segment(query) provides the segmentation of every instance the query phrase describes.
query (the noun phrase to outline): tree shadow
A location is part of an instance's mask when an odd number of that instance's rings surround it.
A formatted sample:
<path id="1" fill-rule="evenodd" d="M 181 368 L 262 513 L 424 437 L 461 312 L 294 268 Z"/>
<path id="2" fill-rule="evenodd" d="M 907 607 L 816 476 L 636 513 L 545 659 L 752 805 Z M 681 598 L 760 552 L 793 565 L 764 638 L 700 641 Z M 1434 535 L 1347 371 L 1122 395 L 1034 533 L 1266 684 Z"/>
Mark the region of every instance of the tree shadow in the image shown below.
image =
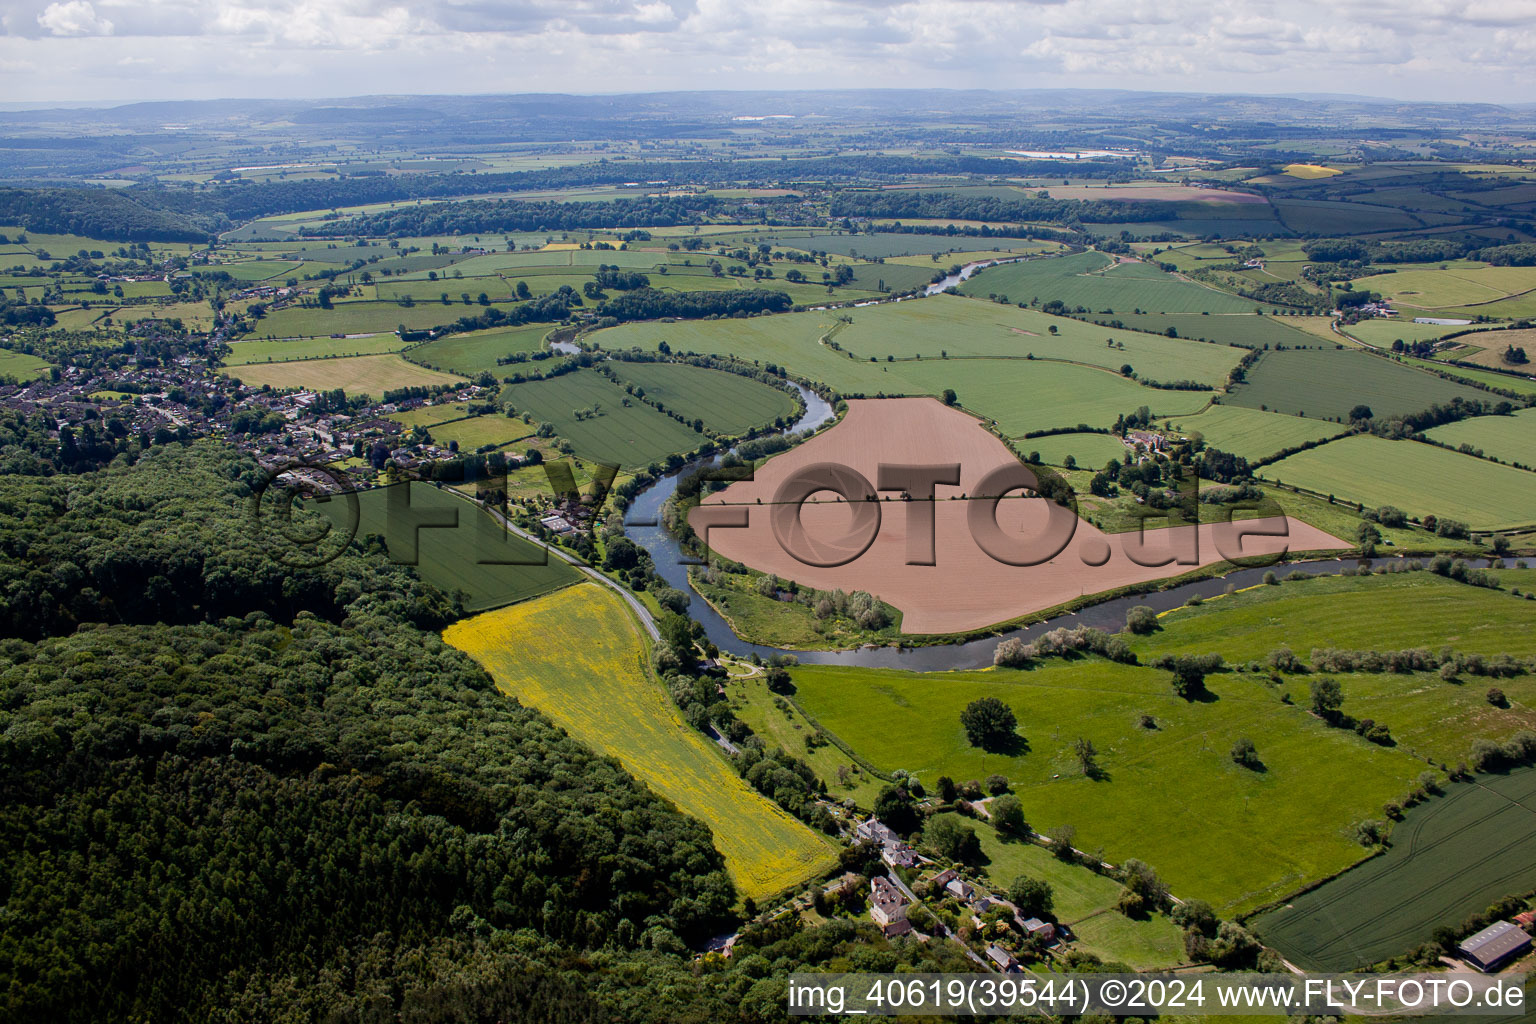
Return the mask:
<path id="1" fill-rule="evenodd" d="M 1027 738 L 1015 732 L 1004 736 L 996 736 L 988 738 L 981 746 L 985 752 L 1010 756 L 1021 756 L 1030 752 L 1031 748 Z"/>
<path id="2" fill-rule="evenodd" d="M 1094 764 L 1085 770 L 1084 775 L 1092 781 L 1099 782 L 1107 782 L 1112 781 L 1112 774 L 1098 764 Z"/>

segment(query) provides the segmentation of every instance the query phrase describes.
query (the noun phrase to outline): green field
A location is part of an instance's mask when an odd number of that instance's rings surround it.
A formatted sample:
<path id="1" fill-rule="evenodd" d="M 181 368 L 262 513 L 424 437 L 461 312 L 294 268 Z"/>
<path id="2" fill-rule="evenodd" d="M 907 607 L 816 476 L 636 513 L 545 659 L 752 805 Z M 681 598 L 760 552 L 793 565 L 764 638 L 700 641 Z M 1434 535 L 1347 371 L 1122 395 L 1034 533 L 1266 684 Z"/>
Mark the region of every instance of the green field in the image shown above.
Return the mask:
<path id="1" fill-rule="evenodd" d="M 649 672 L 646 646 L 622 599 L 605 587 L 587 582 L 545 597 L 457 623 L 444 632 L 445 640 L 479 660 L 505 692 L 541 711 L 576 738 L 601 753 L 618 759 L 626 769 L 686 813 L 707 823 L 741 896 L 761 900 L 829 869 L 836 861 L 832 845 L 753 790 L 727 763 L 721 752 L 687 723 Z"/>
<path id="2" fill-rule="evenodd" d="M 1394 829 L 1392 847 L 1384 854 L 1252 921 L 1256 934 L 1302 968 L 1321 971 L 1348 971 L 1402 954 L 1429 940 L 1436 927 L 1459 925 L 1468 914 L 1481 911 L 1496 899 L 1536 888 L 1536 768 L 1502 776 L 1482 776 L 1408 813 L 1408 818 Z"/>
<path id="3" fill-rule="evenodd" d="M 611 381 L 593 370 L 580 370 L 545 380 L 532 381 L 505 386 L 500 400 L 518 413 L 530 413 L 538 423 L 549 423 L 560 437 L 568 439 L 582 457 L 625 468 L 644 467 L 669 455 L 689 452 L 704 443 L 708 438 L 664 414 L 627 395 Z M 576 410 L 599 409 L 596 415 L 577 420 Z"/>
<path id="4" fill-rule="evenodd" d="M 657 403 L 690 419 L 701 418 L 708 430 L 729 435 L 740 435 L 794 415 L 796 400 L 789 392 L 737 374 L 679 363 L 610 361 L 608 367 L 620 381 L 642 388 L 647 401 Z"/>
<path id="5" fill-rule="evenodd" d="M 0 378 L 13 378 L 20 384 L 47 374 L 51 364 L 38 357 L 8 349 L 0 349 Z"/>
<path id="6" fill-rule="evenodd" d="M 1037 452 L 1044 464 L 1060 466 L 1069 455 L 1073 458 L 1077 467 L 1098 469 L 1112 460 L 1120 460 L 1127 452 L 1125 445 L 1115 436 L 1107 434 L 1074 432 L 1018 440 L 1017 447 L 1026 457 Z"/>
<path id="7" fill-rule="evenodd" d="M 481 611 L 520 601 L 564 587 L 582 578 L 575 568 L 539 547 L 505 532 L 490 515 L 452 491 L 417 482 L 357 492 L 360 517 L 354 540 L 360 542 L 372 533 L 385 537 L 392 562 L 413 565 L 422 579 L 447 593 L 463 591 L 468 611 Z M 337 497 L 317 505 L 341 529 L 346 529 L 349 503 Z M 409 497 L 409 503 L 390 507 L 391 498 Z"/>
<path id="8" fill-rule="evenodd" d="M 452 442 L 457 442 L 459 452 L 473 452 L 486 445 L 502 446 L 512 442 L 524 439 L 532 440 L 534 428 L 518 418 L 491 413 L 443 423 L 428 428 L 434 442 L 445 446 Z"/>
<path id="9" fill-rule="evenodd" d="M 335 303 L 332 310 L 315 307 L 292 306 L 275 311 L 256 323 L 250 336 L 281 338 L 392 332 L 402 323 L 409 330 L 421 330 L 453 322 L 466 315 L 479 315 L 485 311 L 479 306 L 466 307 L 458 304 L 420 303 L 407 307 L 394 302 L 374 301 L 344 301 Z M 505 310 L 511 307 L 504 304 L 497 307 Z"/>
<path id="10" fill-rule="evenodd" d="M 980 873 L 994 891 L 1005 894 L 1009 885 L 1020 876 L 1043 880 L 1051 886 L 1056 918 L 1071 927 L 1076 937 L 1075 947 L 1138 970 L 1175 966 L 1186 961 L 1181 930 L 1165 915 L 1154 915 L 1135 921 L 1114 909 L 1123 887 L 1113 879 L 1059 859 L 1039 844 L 1004 838 L 988 824 L 947 812 L 936 817 L 954 819 L 978 833 L 984 859 Z"/>
<path id="11" fill-rule="evenodd" d="M 462 378 L 427 369 L 408 362 L 394 354 L 305 360 L 279 363 L 254 363 L 227 368 L 226 373 L 252 387 L 299 388 L 318 390 L 342 389 L 349 395 L 366 394 L 378 399 L 385 391 L 410 386 L 429 386 L 462 382 Z"/>
<path id="12" fill-rule="evenodd" d="M 1484 304 L 1536 289 L 1536 267 L 1495 267 L 1467 261 L 1453 261 L 1443 269 L 1397 269 L 1391 273 L 1353 281 L 1354 287 L 1379 292 L 1392 303 L 1421 309 L 1440 309 Z"/>
<path id="13" fill-rule="evenodd" d="M 1136 856 L 1155 866 L 1180 898 L 1206 898 L 1224 914 L 1250 910 L 1353 863 L 1363 853 L 1351 834 L 1354 821 L 1379 815 L 1383 802 L 1399 797 L 1424 765 L 1405 753 L 1369 744 L 1352 733 L 1329 727 L 1252 678 L 1217 674 L 1206 681 L 1215 699 L 1190 703 L 1173 694 L 1167 672 L 1091 660 L 1049 663 L 1031 671 L 996 670 L 921 674 L 898 671 L 805 666 L 792 670 L 798 700 L 822 725 L 879 768 L 915 771 L 929 786 L 941 774 L 962 781 L 998 772 L 1011 779 L 1029 822 L 1039 830 L 1074 824 L 1079 848 L 1102 847 L 1110 861 Z M 968 743 L 958 717 L 967 702 L 994 695 L 1015 710 L 1028 748 L 1019 753 L 986 753 Z M 1094 742 L 1103 774 L 1097 781 L 1084 776 L 1071 751 L 1079 736 Z M 1266 771 L 1239 768 L 1229 757 L 1231 744 L 1242 735 L 1254 740 Z M 1154 716 L 1156 728 L 1146 730 L 1137 723 L 1141 712 Z"/>
<path id="14" fill-rule="evenodd" d="M 1149 264 L 1134 262 L 1116 264 L 1112 258 L 1095 250 L 1070 256 L 1026 261 L 988 268 L 975 274 L 959 288 L 965 294 L 983 296 L 1002 294 L 1014 302 L 1061 300 L 1069 309 L 1081 305 L 1093 311 L 1130 312 L 1135 309 L 1158 313 L 1251 313 L 1256 302 L 1177 278 Z"/>
<path id="15" fill-rule="evenodd" d="M 1236 386 L 1223 403 L 1317 418 L 1344 420 L 1356 404 L 1368 405 L 1377 417 L 1387 417 L 1425 410 L 1434 403 L 1448 404 L 1453 397 L 1482 400 L 1491 397 L 1485 392 L 1414 370 L 1397 362 L 1361 351 L 1328 347 L 1262 352 L 1256 364 L 1247 371 L 1246 382 Z"/>
<path id="16" fill-rule="evenodd" d="M 1536 654 L 1536 607 L 1501 591 L 1471 586 L 1425 571 L 1352 577 L 1333 576 L 1263 585 L 1164 613 L 1160 619 L 1162 631 L 1133 639 L 1132 646 L 1145 662 L 1170 653 L 1220 652 L 1231 663 L 1263 658 L 1280 646 L 1289 646 L 1304 660 L 1314 647 L 1380 651 L 1449 646 L 1459 651 L 1488 655 L 1507 653 L 1522 657 Z"/>
<path id="17" fill-rule="evenodd" d="M 1420 221 L 1404 211 L 1389 207 L 1356 202 L 1335 202 L 1319 200 L 1282 199 L 1273 200 L 1274 210 L 1282 224 L 1290 230 L 1300 234 L 1331 235 L 1410 230 L 1422 226 Z"/>
<path id="18" fill-rule="evenodd" d="M 1453 366 L 1430 360 L 1423 360 L 1405 356 L 1402 361 L 1406 364 L 1449 374 L 1467 381 L 1480 383 L 1488 387 L 1513 392 L 1519 395 L 1536 395 L 1536 378 L 1517 376 L 1461 366 Z"/>
<path id="19" fill-rule="evenodd" d="M 1226 347 L 1133 334 L 968 299 L 940 297 L 830 313 L 813 312 L 736 320 L 628 324 L 599 332 L 594 337 L 604 348 L 654 351 L 664 341 L 674 353 L 708 353 L 777 364 L 849 395 L 937 395 L 952 387 L 964 408 L 996 420 L 1006 435 L 1019 438 L 1027 431 L 1074 425 L 1111 426 L 1117 416 L 1147 405 L 1160 415 L 1194 414 L 1207 404 L 1209 392 L 1152 389 L 1116 372 L 1127 361 L 1140 373 L 1163 381 L 1195 376 L 1224 377 L 1237 352 Z M 1126 351 L 1105 345 L 1106 335 L 1125 341 Z M 975 351 L 979 358 L 942 358 Z M 852 315 L 851 327 L 834 318 L 838 315 Z M 829 333 L 842 352 L 823 342 Z"/>
<path id="20" fill-rule="evenodd" d="M 1199 339 L 1224 344 L 1233 344 L 1248 348 L 1280 345 L 1291 346 L 1309 343 L 1309 334 L 1291 323 L 1310 318 L 1294 317 L 1254 316 L 1251 301 L 1248 309 L 1242 314 L 1203 315 L 1199 313 L 1137 313 L 1118 309 L 1113 315 L 1090 312 L 1076 315 L 1095 322 L 1121 321 L 1127 329 L 1164 335 L 1171 327 L 1180 338 Z"/>
<path id="21" fill-rule="evenodd" d="M 393 334 L 380 334 L 367 337 L 347 339 L 315 338 L 291 341 L 244 341 L 230 344 L 231 353 L 222 359 L 225 366 L 236 366 L 257 363 L 382 354 L 399 351 L 407 344 Z"/>
<path id="22" fill-rule="evenodd" d="M 1370 435 L 1356 435 L 1288 457 L 1263 469 L 1263 476 L 1371 507 L 1391 504 L 1418 518 L 1428 514 L 1457 519 L 1478 530 L 1504 529 L 1536 523 L 1536 474 L 1410 440 L 1388 440 Z"/>
<path id="23" fill-rule="evenodd" d="M 1536 408 L 1527 408 L 1506 416 L 1483 416 L 1435 427 L 1425 433 L 1429 438 L 1458 447 L 1466 443 L 1492 457 L 1507 462 L 1517 462 L 1528 466 L 1536 463 Z"/>
<path id="24" fill-rule="evenodd" d="M 506 372 L 497 360 L 515 353 L 539 351 L 550 328 L 547 323 L 448 335 L 410 349 L 408 359 L 426 366 L 473 377 L 482 372 L 501 374 Z"/>
<path id="25" fill-rule="evenodd" d="M 1343 427 L 1305 418 L 1232 405 L 1214 405 L 1202 413 L 1177 419 L 1174 426 L 1179 432 L 1200 432 L 1208 446 L 1253 460 L 1260 459 L 1311 440 L 1323 440 L 1343 432 Z"/>
<path id="26" fill-rule="evenodd" d="M 1440 325 L 1415 323 L 1410 320 L 1371 318 L 1349 325 L 1343 329 L 1350 335 L 1377 348 L 1390 348 L 1393 341 L 1400 340 L 1409 343 L 1440 338 L 1447 334 L 1473 329 L 1473 325 Z"/>

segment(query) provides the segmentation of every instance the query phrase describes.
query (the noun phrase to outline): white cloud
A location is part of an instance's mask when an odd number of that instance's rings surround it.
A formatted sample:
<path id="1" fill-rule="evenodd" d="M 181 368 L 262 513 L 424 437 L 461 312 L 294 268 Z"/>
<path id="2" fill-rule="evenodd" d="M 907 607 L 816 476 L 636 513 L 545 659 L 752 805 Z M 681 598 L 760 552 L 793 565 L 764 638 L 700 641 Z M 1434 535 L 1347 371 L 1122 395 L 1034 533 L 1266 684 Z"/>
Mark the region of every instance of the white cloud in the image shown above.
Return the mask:
<path id="1" fill-rule="evenodd" d="M 114 27 L 112 21 L 99 17 L 89 0 L 68 0 L 64 2 L 50 3 L 36 18 L 38 24 L 54 36 L 88 36 L 111 35 Z"/>

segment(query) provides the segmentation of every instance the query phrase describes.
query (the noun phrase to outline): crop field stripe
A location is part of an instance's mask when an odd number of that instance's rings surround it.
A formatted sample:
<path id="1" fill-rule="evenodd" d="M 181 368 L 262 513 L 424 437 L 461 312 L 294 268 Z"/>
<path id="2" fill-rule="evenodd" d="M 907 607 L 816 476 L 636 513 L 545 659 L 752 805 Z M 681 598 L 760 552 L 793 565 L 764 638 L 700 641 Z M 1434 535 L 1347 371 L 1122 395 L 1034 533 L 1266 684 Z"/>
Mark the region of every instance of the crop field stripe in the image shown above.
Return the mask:
<path id="1" fill-rule="evenodd" d="M 620 761 L 627 770 L 684 811 L 708 824 L 741 894 L 761 900 L 817 874 L 834 864 L 833 846 L 752 789 L 725 761 L 713 744 L 686 724 L 648 668 L 645 643 L 626 603 L 604 587 L 584 582 L 555 593 L 454 624 L 444 631 L 445 641 L 471 655 L 490 672 L 501 689 L 544 713 L 582 742 Z"/>

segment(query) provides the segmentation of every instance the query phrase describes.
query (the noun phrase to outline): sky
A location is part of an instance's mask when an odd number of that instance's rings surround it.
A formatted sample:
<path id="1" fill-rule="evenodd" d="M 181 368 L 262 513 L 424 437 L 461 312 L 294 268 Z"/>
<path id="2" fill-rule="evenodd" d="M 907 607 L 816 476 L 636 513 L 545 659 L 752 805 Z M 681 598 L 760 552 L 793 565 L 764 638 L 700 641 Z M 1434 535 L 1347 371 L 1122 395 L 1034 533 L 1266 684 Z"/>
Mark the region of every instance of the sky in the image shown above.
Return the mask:
<path id="1" fill-rule="evenodd" d="M 587 0 L 79 0 L 5 0 L 0 5 L 0 100 L 15 103 L 252 97 L 330 97 L 379 94 L 564 92 L 599 93 L 705 89 L 932 88 L 1121 88 L 1186 92 L 1347 93 L 1417 100 L 1531 102 L 1536 90 L 1536 0 L 1263 0 Z"/>

